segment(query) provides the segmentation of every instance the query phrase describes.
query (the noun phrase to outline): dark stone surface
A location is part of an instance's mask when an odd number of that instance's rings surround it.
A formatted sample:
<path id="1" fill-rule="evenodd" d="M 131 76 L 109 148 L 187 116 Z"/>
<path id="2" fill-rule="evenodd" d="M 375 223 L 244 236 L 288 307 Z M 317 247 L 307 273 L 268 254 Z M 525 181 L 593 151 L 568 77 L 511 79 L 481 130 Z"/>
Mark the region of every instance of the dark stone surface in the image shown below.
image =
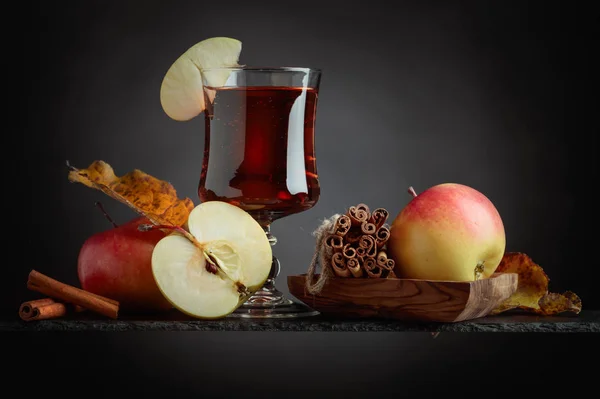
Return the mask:
<path id="1" fill-rule="evenodd" d="M 60 319 L 24 322 L 20 320 L 0 322 L 0 331 L 177 331 L 279 331 L 350 332 L 388 332 L 392 331 L 403 332 L 546 332 L 559 333 L 600 332 L 600 311 L 582 311 L 579 315 L 555 316 L 540 316 L 518 313 L 513 313 L 454 323 L 422 323 L 392 320 L 370 319 L 353 320 L 328 318 L 321 316 L 293 320 L 277 319 L 247 319 L 229 318 L 218 320 L 202 320 L 192 319 L 178 313 L 165 314 L 161 319 L 134 317 L 110 320 L 81 316 L 75 319 Z"/>

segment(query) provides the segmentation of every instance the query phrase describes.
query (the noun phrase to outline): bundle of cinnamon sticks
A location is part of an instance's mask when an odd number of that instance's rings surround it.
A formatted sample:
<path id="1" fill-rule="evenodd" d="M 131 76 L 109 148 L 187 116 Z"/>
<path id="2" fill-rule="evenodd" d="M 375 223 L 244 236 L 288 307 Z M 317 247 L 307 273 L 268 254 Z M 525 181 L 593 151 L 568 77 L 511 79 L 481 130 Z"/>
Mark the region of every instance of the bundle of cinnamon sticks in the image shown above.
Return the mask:
<path id="1" fill-rule="evenodd" d="M 119 306 L 119 302 L 115 300 L 94 294 L 76 287 L 60 282 L 34 270 L 29 273 L 27 284 L 27 288 L 31 290 L 36 291 L 46 296 L 45 298 L 37 299 L 23 302 L 19 308 L 19 315 L 22 320 L 27 321 L 51 319 L 62 317 L 72 312 L 79 312 L 87 310 L 115 319 L 118 317 Z"/>
<path id="2" fill-rule="evenodd" d="M 395 264 L 394 260 L 388 257 L 386 244 L 390 236 L 390 227 L 386 223 L 390 213 L 385 208 L 377 208 L 371 212 L 369 207 L 362 203 L 355 206 L 349 207 L 346 212 L 338 217 L 331 232 L 325 239 L 324 244 L 331 255 L 330 266 L 335 276 L 346 278 L 395 278 L 396 276 L 393 270 Z"/>

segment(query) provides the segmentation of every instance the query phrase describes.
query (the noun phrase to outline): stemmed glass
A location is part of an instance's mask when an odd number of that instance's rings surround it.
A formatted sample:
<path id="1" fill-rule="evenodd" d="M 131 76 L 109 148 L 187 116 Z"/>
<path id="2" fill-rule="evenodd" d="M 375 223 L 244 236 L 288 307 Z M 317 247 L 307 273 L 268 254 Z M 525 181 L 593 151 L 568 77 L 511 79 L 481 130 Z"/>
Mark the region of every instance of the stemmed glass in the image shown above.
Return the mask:
<path id="1" fill-rule="evenodd" d="M 320 193 L 316 164 L 314 139 L 317 102 L 321 71 L 309 68 L 289 67 L 232 67 L 222 68 L 202 69 L 205 105 L 205 144 L 201 175 L 198 187 L 198 195 L 202 202 L 216 200 L 228 202 L 245 210 L 262 226 L 271 244 L 275 245 L 277 239 L 271 234 L 270 227 L 273 222 L 283 217 L 310 209 L 317 203 Z M 305 305 L 288 299 L 275 286 L 275 280 L 280 272 L 280 263 L 274 255 L 269 277 L 263 287 L 251 296 L 231 317 L 274 318 L 311 316 L 319 313 Z"/>

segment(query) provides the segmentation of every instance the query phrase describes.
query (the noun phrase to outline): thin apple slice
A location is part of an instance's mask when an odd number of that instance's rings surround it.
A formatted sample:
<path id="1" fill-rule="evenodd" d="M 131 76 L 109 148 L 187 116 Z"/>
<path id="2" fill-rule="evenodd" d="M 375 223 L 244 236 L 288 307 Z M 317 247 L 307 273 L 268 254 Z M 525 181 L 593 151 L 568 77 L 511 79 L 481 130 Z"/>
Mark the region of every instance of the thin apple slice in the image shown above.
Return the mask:
<path id="1" fill-rule="evenodd" d="M 242 43 L 236 39 L 224 37 L 214 37 L 202 41 L 192 46 L 175 61 L 168 70 L 163 79 L 160 90 L 160 99 L 163 110 L 171 118 L 178 121 L 185 121 L 190 120 L 205 110 L 205 103 L 201 68 L 214 68 L 238 66 L 238 61 L 241 51 Z M 225 84 L 229 74 L 225 70 L 223 74 L 211 74 L 211 79 L 215 80 L 210 86 L 219 86 Z"/>
<path id="2" fill-rule="evenodd" d="M 201 203 L 191 211 L 188 220 L 189 232 L 182 235 L 173 234 L 164 238 L 155 245 L 152 257 L 152 269 L 157 285 L 165 297 L 179 310 L 194 317 L 212 319 L 224 317 L 233 312 L 254 292 L 262 286 L 269 275 L 272 259 L 272 250 L 266 235 L 262 228 L 248 213 L 233 205 L 219 201 Z"/>

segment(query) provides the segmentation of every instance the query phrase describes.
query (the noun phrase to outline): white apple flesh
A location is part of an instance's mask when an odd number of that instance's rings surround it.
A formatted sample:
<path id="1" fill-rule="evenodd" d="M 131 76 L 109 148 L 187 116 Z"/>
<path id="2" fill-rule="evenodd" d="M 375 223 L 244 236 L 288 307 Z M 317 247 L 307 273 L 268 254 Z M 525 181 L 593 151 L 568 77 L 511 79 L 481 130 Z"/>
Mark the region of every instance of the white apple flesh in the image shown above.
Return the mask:
<path id="1" fill-rule="evenodd" d="M 209 201 L 196 206 L 189 215 L 188 226 L 190 237 L 175 233 L 164 238 L 156 244 L 152 257 L 152 269 L 157 285 L 165 297 L 179 310 L 193 317 L 211 319 L 224 317 L 236 310 L 249 296 L 263 285 L 270 272 L 272 260 L 272 250 L 264 230 L 247 212 L 233 205 L 219 201 Z"/>

